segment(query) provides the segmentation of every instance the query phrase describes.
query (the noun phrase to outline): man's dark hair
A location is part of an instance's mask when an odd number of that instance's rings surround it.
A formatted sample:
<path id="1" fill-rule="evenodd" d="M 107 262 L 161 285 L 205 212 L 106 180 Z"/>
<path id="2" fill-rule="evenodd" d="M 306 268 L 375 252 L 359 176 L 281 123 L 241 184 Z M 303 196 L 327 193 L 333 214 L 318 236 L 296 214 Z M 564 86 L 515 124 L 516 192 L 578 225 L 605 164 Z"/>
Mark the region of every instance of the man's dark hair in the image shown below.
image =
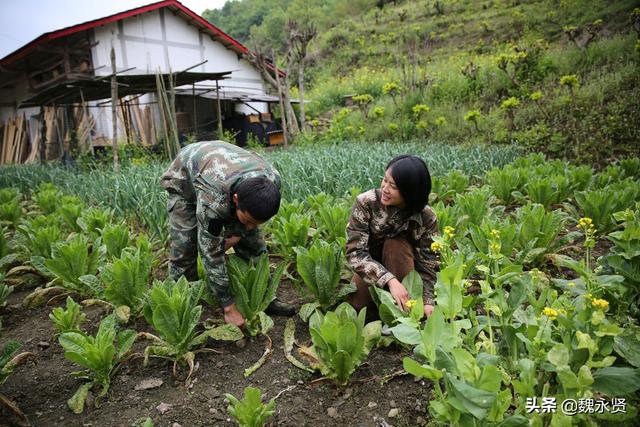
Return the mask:
<path id="1" fill-rule="evenodd" d="M 247 212 L 256 220 L 261 221 L 266 221 L 275 215 L 279 209 L 281 198 L 280 190 L 276 184 L 264 177 L 256 177 L 245 180 L 238 184 L 235 190 L 238 200 L 237 209 Z"/>
<path id="2" fill-rule="evenodd" d="M 407 209 L 413 214 L 422 211 L 427 204 L 432 185 L 429 171 L 424 161 L 416 156 L 406 155 L 401 155 L 392 159 L 387 165 L 386 170 L 390 169 L 390 173 L 393 178 L 398 189 L 404 200 Z"/>

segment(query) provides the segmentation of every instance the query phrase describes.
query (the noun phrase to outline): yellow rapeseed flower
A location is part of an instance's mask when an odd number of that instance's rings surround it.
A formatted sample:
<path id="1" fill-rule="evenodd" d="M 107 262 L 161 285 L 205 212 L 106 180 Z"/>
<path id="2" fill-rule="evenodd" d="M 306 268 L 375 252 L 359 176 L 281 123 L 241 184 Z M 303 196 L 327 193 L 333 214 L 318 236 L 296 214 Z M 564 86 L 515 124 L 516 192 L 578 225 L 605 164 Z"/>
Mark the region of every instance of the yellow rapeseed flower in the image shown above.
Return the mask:
<path id="1" fill-rule="evenodd" d="M 593 226 L 593 222 L 591 218 L 587 217 L 584 217 L 580 219 L 578 223 L 578 226 L 584 228 L 592 228 Z"/>
<path id="2" fill-rule="evenodd" d="M 442 251 L 443 247 L 440 243 L 436 242 L 433 242 L 431 245 L 431 250 L 435 252 L 439 252 Z"/>
<path id="3" fill-rule="evenodd" d="M 409 299 L 405 304 L 405 307 L 410 310 L 414 307 L 417 301 L 413 299 Z"/>
<path id="4" fill-rule="evenodd" d="M 603 310 L 603 311 L 608 309 L 609 305 L 608 301 L 607 301 L 603 299 L 593 299 L 591 302 L 593 307 L 595 307 L 597 309 Z"/>
<path id="5" fill-rule="evenodd" d="M 492 243 L 489 246 L 490 251 L 493 252 L 497 253 L 500 252 L 501 248 L 501 245 L 498 243 L 494 243 L 496 242 Z"/>
<path id="6" fill-rule="evenodd" d="M 549 318 L 549 319 L 553 320 L 558 317 L 558 312 L 554 309 L 549 307 L 545 307 L 543 310 L 543 314 Z"/>
<path id="7" fill-rule="evenodd" d="M 586 295 L 585 293 L 585 298 L 589 300 L 593 299 L 592 298 L 592 294 L 591 293 L 587 293 Z"/>
<path id="8" fill-rule="evenodd" d="M 566 284 L 568 285 L 566 286 L 570 287 L 574 287 L 577 285 L 573 282 L 570 282 Z"/>
<path id="9" fill-rule="evenodd" d="M 455 233 L 455 229 L 454 228 L 450 226 L 446 226 L 443 231 L 444 231 L 444 233 L 448 238 L 452 238 L 453 237 Z"/>
<path id="10" fill-rule="evenodd" d="M 496 239 L 500 237 L 500 231 L 495 229 L 492 229 L 490 233 L 491 237 L 496 238 Z"/>

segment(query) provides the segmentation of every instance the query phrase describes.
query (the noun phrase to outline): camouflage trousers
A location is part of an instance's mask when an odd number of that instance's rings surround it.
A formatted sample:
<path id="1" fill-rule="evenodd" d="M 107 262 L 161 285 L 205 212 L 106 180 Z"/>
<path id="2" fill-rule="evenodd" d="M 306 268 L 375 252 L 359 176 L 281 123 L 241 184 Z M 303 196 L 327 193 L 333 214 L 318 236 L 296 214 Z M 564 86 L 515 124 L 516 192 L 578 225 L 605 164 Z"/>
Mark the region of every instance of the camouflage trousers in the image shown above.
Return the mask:
<path id="1" fill-rule="evenodd" d="M 404 238 L 399 237 L 385 239 L 380 246 L 371 249 L 371 255 L 375 260 L 379 262 L 400 281 L 410 272 L 415 269 L 414 260 L 414 247 Z M 358 274 L 354 274 L 352 281 L 356 285 L 357 291 L 348 297 L 348 301 L 357 311 L 367 306 L 367 313 L 377 313 L 377 308 L 372 298 L 369 290 L 369 286 Z M 423 296 L 425 303 L 430 302 L 433 296 L 432 286 L 424 284 L 424 291 Z"/>

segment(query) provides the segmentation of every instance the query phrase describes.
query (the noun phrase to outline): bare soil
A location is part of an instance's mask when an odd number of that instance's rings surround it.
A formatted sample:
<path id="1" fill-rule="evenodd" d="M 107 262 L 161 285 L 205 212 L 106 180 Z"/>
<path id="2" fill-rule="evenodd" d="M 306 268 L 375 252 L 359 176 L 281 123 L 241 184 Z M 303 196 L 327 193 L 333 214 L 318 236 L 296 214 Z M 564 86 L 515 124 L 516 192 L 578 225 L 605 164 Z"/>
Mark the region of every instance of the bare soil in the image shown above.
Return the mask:
<path id="1" fill-rule="evenodd" d="M 247 379 L 242 372 L 259 359 L 264 350 L 265 338 L 261 337 L 247 340 L 244 344 L 209 342 L 210 346 L 222 353 L 199 353 L 196 357 L 198 368 L 187 387 L 183 382 L 187 370 L 182 367 L 179 380 L 173 377 L 170 362 L 153 358 L 145 368 L 141 358 L 131 360 L 115 375 L 108 394 L 97 409 L 90 398 L 82 415 L 75 415 L 67 408 L 67 401 L 83 381 L 70 375 L 80 367 L 65 359 L 48 316 L 54 307 L 48 306 L 26 309 L 20 303 L 28 291 L 13 294 L 2 316 L 3 327 L 0 340 L 0 348 L 9 338 L 22 342 L 21 350 L 35 353 L 35 360 L 17 368 L 0 388 L 0 392 L 15 402 L 34 426 L 130 426 L 149 416 L 156 426 L 171 426 L 177 423 L 182 426 L 234 425 L 226 410 L 225 392 L 241 397 L 245 387 L 250 385 L 261 389 L 266 400 L 277 396 L 276 413 L 270 422 L 277 426 L 324 425 L 359 426 L 411 426 L 425 424 L 429 417 L 426 411 L 431 384 L 406 375 L 392 376 L 402 369 L 402 359 L 410 351 L 394 346 L 373 350 L 366 363 L 358 369 L 347 386 L 339 389 L 330 381 L 319 380 L 319 374 L 310 374 L 295 367 L 286 360 L 283 350 L 283 334 L 286 318 L 274 316 L 275 326 L 270 333 L 273 343 L 273 353 L 264 365 Z M 102 308 L 87 307 L 85 329 L 94 334 L 99 321 L 106 313 Z M 278 292 L 281 299 L 299 306 L 302 302 L 289 283 L 284 282 Z M 309 339 L 307 328 L 298 317 L 296 335 L 297 343 L 307 343 Z M 136 386 L 147 379 L 159 379 L 163 382 L 158 388 L 136 391 Z M 3 408 L 0 413 L 0 425 L 18 425 L 16 419 Z M 218 308 L 206 307 L 202 319 L 223 317 Z M 144 320 L 140 319 L 127 326 L 139 331 L 150 330 Z M 135 350 L 143 351 L 144 341 L 135 345 Z"/>

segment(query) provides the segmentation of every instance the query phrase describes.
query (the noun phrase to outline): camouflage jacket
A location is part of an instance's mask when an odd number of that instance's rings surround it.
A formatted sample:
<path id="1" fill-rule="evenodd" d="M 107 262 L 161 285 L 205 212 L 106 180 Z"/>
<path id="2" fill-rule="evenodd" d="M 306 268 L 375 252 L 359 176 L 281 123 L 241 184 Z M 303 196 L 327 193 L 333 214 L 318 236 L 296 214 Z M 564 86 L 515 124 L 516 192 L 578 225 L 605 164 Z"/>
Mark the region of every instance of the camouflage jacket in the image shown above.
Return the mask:
<path id="1" fill-rule="evenodd" d="M 432 237 L 438 231 L 436 216 L 430 207 L 426 206 L 421 212 L 411 215 L 397 207 L 382 205 L 380 199 L 380 189 L 373 189 L 359 195 L 353 207 L 347 227 L 347 233 L 346 254 L 349 265 L 367 284 L 383 287 L 395 276 L 371 255 L 371 248 L 380 247 L 385 239 L 401 236 L 407 239 L 414 247 L 414 262 L 415 268 L 422 278 L 425 288 L 425 295 L 429 298 L 433 298 L 433 287 L 438 269 L 438 263 L 436 255 L 431 250 Z"/>
<path id="2" fill-rule="evenodd" d="M 280 186 L 280 177 L 277 171 L 259 155 L 223 141 L 205 141 L 187 145 L 182 149 L 167 170 L 160 178 L 160 183 L 169 193 L 168 208 L 178 200 L 182 199 L 194 206 L 198 233 L 198 248 L 207 277 L 207 283 L 217 296 L 222 306 L 226 307 L 234 302 L 229 289 L 229 280 L 224 259 L 224 248 L 225 238 L 234 235 L 241 235 L 241 241 L 234 248 L 236 253 L 245 258 L 259 255 L 266 252 L 266 245 L 259 229 L 247 230 L 237 218 L 232 197 L 238 184 L 247 179 L 257 177 L 265 177 Z"/>

